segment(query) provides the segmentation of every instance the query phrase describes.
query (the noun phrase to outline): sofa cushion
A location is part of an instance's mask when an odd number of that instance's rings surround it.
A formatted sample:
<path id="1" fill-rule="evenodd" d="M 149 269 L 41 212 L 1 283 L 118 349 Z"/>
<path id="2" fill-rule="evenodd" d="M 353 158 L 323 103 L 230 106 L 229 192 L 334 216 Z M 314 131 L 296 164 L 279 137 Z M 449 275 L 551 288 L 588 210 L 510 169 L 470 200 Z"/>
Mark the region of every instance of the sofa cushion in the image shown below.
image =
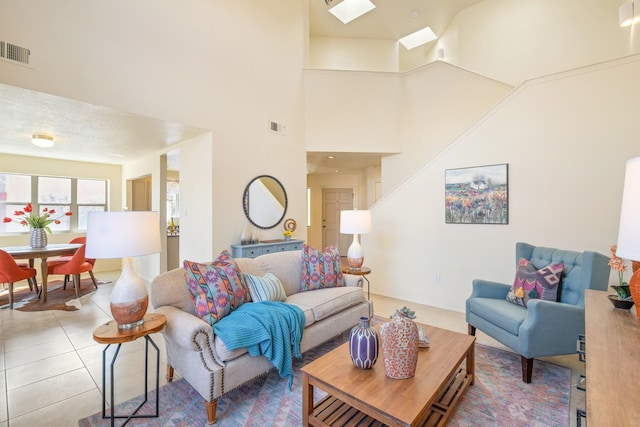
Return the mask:
<path id="1" fill-rule="evenodd" d="M 303 242 L 302 259 L 302 268 L 300 290 L 301 292 L 306 291 L 339 286 L 343 286 L 343 280 L 340 262 L 340 254 L 337 246 L 329 246 L 322 252 Z"/>
<path id="2" fill-rule="evenodd" d="M 520 326 L 527 316 L 527 311 L 525 307 L 511 303 L 503 299 L 485 298 L 470 298 L 468 301 L 469 305 L 468 310 L 479 317 L 484 319 L 507 331 L 512 334 L 517 336 L 519 331 Z"/>
<path id="3" fill-rule="evenodd" d="M 335 287 L 333 288 L 319 289 L 307 292 L 302 292 L 288 296 L 285 302 L 294 304 L 301 308 L 305 314 L 306 321 L 305 327 L 313 323 L 321 320 L 352 306 L 364 301 L 364 294 L 362 288 L 358 287 Z"/>
<path id="4" fill-rule="evenodd" d="M 212 325 L 236 308 L 245 302 L 245 291 L 240 281 L 236 265 L 230 263 L 223 266 L 218 266 L 211 264 L 205 264 L 184 260 L 184 272 L 188 288 L 191 294 L 197 316 Z"/>
<path id="5" fill-rule="evenodd" d="M 365 300 L 362 288 L 358 287 L 338 287 L 334 288 L 320 289 L 307 292 L 302 292 L 288 296 L 284 302 L 295 305 L 302 309 L 305 316 L 305 329 L 313 324 L 348 308 L 358 304 Z M 221 339 L 216 336 L 214 343 L 215 352 L 219 360 L 223 362 L 227 362 L 241 356 L 247 352 L 247 348 L 242 348 L 233 350 L 229 350 Z"/>
<path id="6" fill-rule="evenodd" d="M 251 293 L 251 297 L 254 302 L 269 301 L 285 301 L 286 297 L 286 294 L 281 282 L 273 273 L 268 272 L 264 276 L 260 277 L 249 274 L 244 274 L 244 277 L 249 288 L 249 292 Z"/>
<path id="7" fill-rule="evenodd" d="M 551 264 L 538 270 L 528 259 L 521 258 L 518 263 L 515 280 L 513 285 L 506 296 L 506 300 L 512 303 L 526 307 L 527 303 L 530 299 L 541 299 L 549 301 L 558 301 L 558 292 L 562 273 L 564 265 L 561 263 Z"/>
<path id="8" fill-rule="evenodd" d="M 252 274 L 256 276 L 262 276 L 269 272 L 273 273 L 279 279 L 283 286 L 287 295 L 299 292 L 300 284 L 300 277 L 302 268 L 301 257 L 301 249 L 294 251 L 290 251 L 276 252 L 262 255 L 250 260 L 241 258 L 237 260 L 240 264 L 243 272 Z"/>

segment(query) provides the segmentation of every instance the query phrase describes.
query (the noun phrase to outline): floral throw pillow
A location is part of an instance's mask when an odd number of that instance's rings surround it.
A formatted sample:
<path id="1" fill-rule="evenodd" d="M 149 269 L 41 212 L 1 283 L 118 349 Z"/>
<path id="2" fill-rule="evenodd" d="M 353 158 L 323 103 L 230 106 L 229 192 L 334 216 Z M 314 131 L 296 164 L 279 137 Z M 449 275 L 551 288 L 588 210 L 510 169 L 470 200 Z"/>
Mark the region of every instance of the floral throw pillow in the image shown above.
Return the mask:
<path id="1" fill-rule="evenodd" d="M 340 256 L 338 246 L 332 246 L 325 248 L 322 252 L 303 242 L 301 284 L 300 291 L 307 291 L 317 289 L 343 286 L 343 277 L 340 264 Z"/>
<path id="2" fill-rule="evenodd" d="M 193 262 L 184 260 L 184 270 L 187 286 L 191 294 L 196 313 L 199 317 L 211 325 L 218 321 L 245 302 L 245 290 L 240 281 L 240 275 L 235 264 L 218 265 Z"/>
<path id="3" fill-rule="evenodd" d="M 521 258 L 518 264 L 514 283 L 508 293 L 506 298 L 509 302 L 526 307 L 529 299 L 540 299 L 550 301 L 558 301 L 560 283 L 564 265 L 561 263 L 554 264 L 538 269 L 527 259 Z"/>

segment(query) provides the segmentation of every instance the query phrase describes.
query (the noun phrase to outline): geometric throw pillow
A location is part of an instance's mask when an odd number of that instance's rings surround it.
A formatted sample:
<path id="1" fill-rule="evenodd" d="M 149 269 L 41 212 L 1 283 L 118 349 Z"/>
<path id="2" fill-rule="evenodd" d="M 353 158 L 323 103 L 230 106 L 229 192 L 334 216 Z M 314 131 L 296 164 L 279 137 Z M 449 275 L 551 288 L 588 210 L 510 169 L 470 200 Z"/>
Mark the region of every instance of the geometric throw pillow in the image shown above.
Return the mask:
<path id="1" fill-rule="evenodd" d="M 246 282 L 244 276 L 240 270 L 236 262 L 232 257 L 231 253 L 227 250 L 223 250 L 216 260 L 214 260 L 212 264 L 215 266 L 223 267 L 230 264 L 234 266 L 238 275 L 238 279 L 240 282 L 245 292 L 245 302 L 251 302 L 251 296 Z"/>
<path id="2" fill-rule="evenodd" d="M 302 259 L 302 267 L 300 291 L 307 291 L 317 289 L 343 286 L 343 275 L 341 270 L 339 250 L 337 246 L 329 246 L 322 252 L 303 242 Z"/>
<path id="3" fill-rule="evenodd" d="M 184 260 L 184 270 L 187 286 L 191 294 L 196 313 L 199 317 L 212 326 L 218 321 L 245 302 L 245 291 L 239 279 L 239 275 L 235 266 L 231 264 L 220 266 L 198 263 Z"/>
<path id="4" fill-rule="evenodd" d="M 244 275 L 253 301 L 255 302 L 268 301 L 275 301 L 284 302 L 286 299 L 286 294 L 282 284 L 278 278 L 272 272 L 268 272 L 262 277 L 258 277 L 247 273 Z"/>
<path id="5" fill-rule="evenodd" d="M 538 269 L 527 259 L 521 258 L 518 263 L 515 280 L 506 297 L 507 301 L 526 307 L 529 299 L 540 299 L 550 301 L 558 301 L 560 281 L 564 265 L 561 263 L 551 265 Z"/>

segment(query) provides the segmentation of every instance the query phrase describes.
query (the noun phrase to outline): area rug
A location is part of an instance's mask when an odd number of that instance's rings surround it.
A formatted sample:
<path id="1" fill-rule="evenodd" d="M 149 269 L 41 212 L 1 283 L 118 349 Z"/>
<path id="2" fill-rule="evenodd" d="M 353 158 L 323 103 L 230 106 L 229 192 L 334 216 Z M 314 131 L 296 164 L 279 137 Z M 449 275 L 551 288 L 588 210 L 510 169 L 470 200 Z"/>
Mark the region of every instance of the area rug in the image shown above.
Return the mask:
<path id="1" fill-rule="evenodd" d="M 15 290 L 13 294 L 14 304 L 14 309 L 28 312 L 54 310 L 74 311 L 79 309 L 82 305 L 76 300 L 75 290 L 72 283 L 68 283 L 66 289 L 63 289 L 63 280 L 55 280 L 47 283 L 47 301 L 43 303 L 42 298 L 38 299 L 37 294 L 31 291 L 26 287 Z M 96 291 L 93 285 L 91 278 L 86 278 L 81 280 L 79 295 L 82 296 L 90 294 Z M 9 309 L 9 304 L 8 291 L 4 291 L 0 296 L 0 309 Z M 97 281 L 98 286 L 109 283 L 111 281 Z"/>
<path id="2" fill-rule="evenodd" d="M 571 369 L 539 360 L 534 363 L 533 382 L 529 384 L 522 383 L 519 356 L 509 352 L 478 344 L 476 348 L 476 380 L 459 402 L 459 406 L 447 425 L 455 427 L 488 426 L 530 427 L 535 426 L 567 426 L 569 422 L 569 408 Z M 287 386 L 287 381 L 273 371 L 219 398 L 216 426 L 300 426 L 302 419 L 300 368 L 311 361 L 346 341 L 349 334 L 344 334 L 304 354 L 302 359 L 294 359 L 295 380 L 291 392 Z M 127 425 L 167 427 L 207 426 L 206 417 L 202 397 L 184 380 L 177 380 L 160 388 L 160 419 L 132 419 Z M 109 426 L 109 420 L 103 420 L 100 413 L 78 421 L 80 427 Z M 116 414 L 131 413 L 142 400 L 142 396 L 117 405 Z M 151 392 L 147 403 L 140 413 L 153 413 L 155 409 L 155 392 Z M 320 392 L 315 399 L 322 397 Z"/>

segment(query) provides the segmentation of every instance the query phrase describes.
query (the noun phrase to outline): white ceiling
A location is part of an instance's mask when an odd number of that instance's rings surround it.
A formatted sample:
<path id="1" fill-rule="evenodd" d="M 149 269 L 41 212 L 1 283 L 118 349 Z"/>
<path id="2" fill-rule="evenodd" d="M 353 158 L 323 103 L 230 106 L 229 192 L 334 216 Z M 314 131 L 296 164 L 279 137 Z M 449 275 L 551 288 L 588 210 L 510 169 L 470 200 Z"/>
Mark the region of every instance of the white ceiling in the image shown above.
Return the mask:
<path id="1" fill-rule="evenodd" d="M 178 123 L 174 123 L 115 110 L 108 108 L 6 85 L 0 84 L 0 153 L 4 153 L 80 161 L 118 164 L 164 150 L 180 141 L 202 133 L 207 130 Z M 377 8 L 345 25 L 327 11 L 329 7 L 324 0 L 309 0 L 310 36 L 315 37 L 335 37 L 385 39 L 395 40 L 429 24 L 436 34 L 441 34 L 457 12 L 482 0 L 372 0 Z M 380 154 L 344 153 L 309 153 L 309 173 L 353 173 L 362 168 L 380 163 Z M 55 147 L 47 149 L 37 147 L 29 141 L 33 133 L 49 134 L 55 138 Z M 169 156 L 169 163 L 172 168 L 178 160 L 173 156 Z M 334 154 L 336 159 L 327 159 L 328 154 Z"/>

